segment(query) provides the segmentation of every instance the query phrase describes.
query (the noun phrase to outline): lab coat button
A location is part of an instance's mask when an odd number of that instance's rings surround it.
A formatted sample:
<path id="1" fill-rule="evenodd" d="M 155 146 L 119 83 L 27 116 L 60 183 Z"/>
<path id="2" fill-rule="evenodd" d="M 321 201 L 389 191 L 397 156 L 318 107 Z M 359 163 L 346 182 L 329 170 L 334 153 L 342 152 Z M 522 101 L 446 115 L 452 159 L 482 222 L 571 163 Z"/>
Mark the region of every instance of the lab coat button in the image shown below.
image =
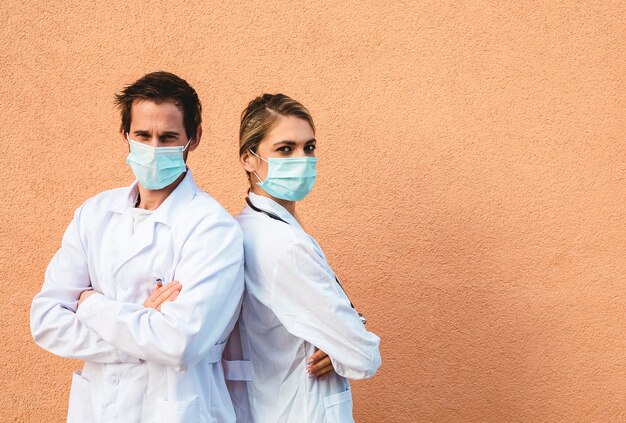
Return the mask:
<path id="1" fill-rule="evenodd" d="M 111 376 L 110 379 L 110 383 L 115 386 L 119 384 L 119 378 L 116 376 Z"/>

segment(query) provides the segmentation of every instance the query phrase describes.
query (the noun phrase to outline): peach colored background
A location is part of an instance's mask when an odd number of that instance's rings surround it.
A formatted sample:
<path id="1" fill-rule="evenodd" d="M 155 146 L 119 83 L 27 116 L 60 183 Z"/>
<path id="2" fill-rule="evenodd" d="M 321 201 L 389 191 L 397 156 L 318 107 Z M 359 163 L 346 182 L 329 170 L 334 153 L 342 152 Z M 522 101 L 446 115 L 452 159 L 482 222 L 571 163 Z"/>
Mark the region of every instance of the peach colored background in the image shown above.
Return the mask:
<path id="1" fill-rule="evenodd" d="M 353 383 L 357 422 L 626 422 L 626 117 L 626 7 L 624 2 L 362 2 L 358 1 L 268 2 L 69 1 L 3 0 L 0 39 L 2 113 L 0 264 L 4 303 L 0 310 L 0 421 L 30 422 L 64 420 L 71 372 L 80 363 L 52 356 L 31 341 L 28 325 L 30 301 L 41 285 L 44 272 L 76 207 L 97 192 L 130 183 L 133 177 L 124 162 L 127 153 L 117 134 L 119 118 L 112 104 L 113 93 L 149 71 L 164 69 L 178 73 L 196 87 L 204 104 L 205 138 L 189 162 L 199 183 L 234 214 L 243 206 L 246 184 L 236 156 L 239 113 L 251 98 L 263 92 L 287 92 L 312 110 L 318 127 L 320 176 L 313 194 L 300 207 L 307 226 L 321 243 L 356 305 L 367 313 L 369 329 L 382 336 L 383 367 L 373 380 Z"/>

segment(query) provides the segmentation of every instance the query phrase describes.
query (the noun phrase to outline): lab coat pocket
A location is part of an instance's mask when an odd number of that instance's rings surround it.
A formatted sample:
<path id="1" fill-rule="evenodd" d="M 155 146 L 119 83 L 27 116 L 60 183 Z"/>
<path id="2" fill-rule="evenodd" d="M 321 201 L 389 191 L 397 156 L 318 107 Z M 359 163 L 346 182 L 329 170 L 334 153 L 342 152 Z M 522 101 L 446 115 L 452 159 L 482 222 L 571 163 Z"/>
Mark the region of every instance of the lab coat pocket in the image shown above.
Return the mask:
<path id="1" fill-rule="evenodd" d="M 89 396 L 89 381 L 82 376 L 81 371 L 73 372 L 69 400 L 67 420 L 67 423 L 84 423 L 88 417 L 86 413 L 89 406 L 90 397 Z"/>
<path id="2" fill-rule="evenodd" d="M 204 423 L 204 420 L 202 416 L 199 398 L 196 396 L 189 400 L 177 401 L 170 401 L 162 399 L 157 399 L 155 408 L 157 417 L 164 423 Z"/>
<path id="3" fill-rule="evenodd" d="M 351 392 L 348 388 L 348 390 L 335 394 L 324 397 L 325 412 L 326 414 L 325 423 L 347 423 L 354 422 L 352 415 L 352 399 Z"/>

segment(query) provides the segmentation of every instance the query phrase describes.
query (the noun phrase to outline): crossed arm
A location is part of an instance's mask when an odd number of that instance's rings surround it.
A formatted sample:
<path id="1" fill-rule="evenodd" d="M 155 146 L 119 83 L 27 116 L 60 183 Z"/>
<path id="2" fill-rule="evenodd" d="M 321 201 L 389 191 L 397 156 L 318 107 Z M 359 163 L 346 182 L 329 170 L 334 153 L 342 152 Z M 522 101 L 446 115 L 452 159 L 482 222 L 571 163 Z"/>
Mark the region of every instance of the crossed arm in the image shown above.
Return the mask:
<path id="1" fill-rule="evenodd" d="M 161 307 L 164 303 L 174 301 L 178 296 L 182 288 L 182 284 L 177 281 L 172 281 L 164 285 L 155 287 L 155 288 L 149 297 L 144 301 L 143 306 L 147 308 L 152 308 L 160 312 L 161 311 Z M 78 301 L 77 308 L 90 296 L 97 293 L 97 292 L 91 289 L 89 289 L 82 292 Z"/>
<path id="2" fill-rule="evenodd" d="M 319 350 L 311 358 L 315 362 L 308 367 L 318 373 L 327 369 L 333 369 L 337 374 L 350 379 L 362 379 L 372 377 L 380 365 L 379 338 L 366 330 L 357 313 L 351 306 L 348 298 L 336 282 L 334 275 L 326 263 L 324 257 L 316 252 L 311 243 L 298 240 L 286 246 L 275 262 L 272 279 L 270 307 L 284 326 L 291 334 L 307 341 Z M 328 352 L 328 356 L 320 351 Z"/>
<path id="3" fill-rule="evenodd" d="M 173 281 L 161 286 L 157 286 L 143 304 L 147 308 L 152 308 L 160 312 L 162 304 L 173 301 L 177 298 L 183 285 L 177 281 Z M 325 376 L 334 370 L 330 358 L 324 351 L 318 350 L 309 357 L 307 363 L 307 371 L 310 376 L 314 376 L 318 378 Z M 90 289 L 82 292 L 78 302 L 78 308 L 83 301 L 91 295 L 97 292 Z"/>
<path id="4" fill-rule="evenodd" d="M 33 301 L 31 312 L 31 331 L 36 342 L 43 348 L 60 356 L 101 363 L 137 362 L 144 360 L 163 364 L 181 370 L 200 359 L 222 338 L 238 308 L 243 291 L 243 250 L 240 231 L 235 222 L 207 218 L 195 224 L 193 233 L 182 246 L 181 259 L 176 268 L 176 278 L 184 283 L 173 282 L 152 293 L 143 305 L 115 300 L 92 290 L 86 255 L 78 230 L 80 209 L 64 235 L 62 246 L 48 268 L 43 288 Z"/>

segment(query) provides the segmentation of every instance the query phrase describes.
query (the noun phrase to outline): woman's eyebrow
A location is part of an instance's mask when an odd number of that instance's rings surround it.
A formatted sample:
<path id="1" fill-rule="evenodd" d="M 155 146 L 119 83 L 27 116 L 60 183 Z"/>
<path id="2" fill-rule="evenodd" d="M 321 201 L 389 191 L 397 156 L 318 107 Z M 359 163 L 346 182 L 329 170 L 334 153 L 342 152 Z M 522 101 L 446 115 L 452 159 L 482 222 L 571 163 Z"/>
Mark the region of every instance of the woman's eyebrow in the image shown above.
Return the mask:
<path id="1" fill-rule="evenodd" d="M 290 145 L 292 146 L 298 144 L 294 141 L 290 140 L 284 140 L 276 142 L 275 141 L 274 145 L 284 144 L 286 145 Z M 316 143 L 316 139 L 314 138 L 311 139 L 305 142 L 305 144 L 314 143 Z"/>

